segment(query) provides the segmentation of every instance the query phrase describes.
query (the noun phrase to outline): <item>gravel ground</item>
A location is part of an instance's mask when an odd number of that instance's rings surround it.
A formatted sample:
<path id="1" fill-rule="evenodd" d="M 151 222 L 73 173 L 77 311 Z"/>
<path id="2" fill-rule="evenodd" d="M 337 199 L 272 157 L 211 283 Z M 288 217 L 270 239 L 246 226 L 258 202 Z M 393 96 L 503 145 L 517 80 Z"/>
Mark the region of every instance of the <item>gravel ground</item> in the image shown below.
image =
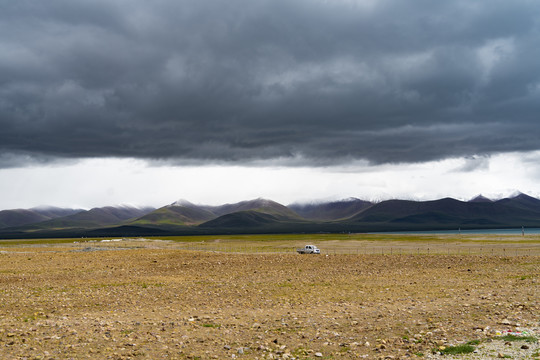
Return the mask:
<path id="1" fill-rule="evenodd" d="M 3 248 L 0 258 L 0 359 L 9 359 L 367 359 L 452 358 L 431 353 L 434 348 L 492 337 L 497 330 L 525 328 L 538 334 L 540 323 L 539 285 L 540 257 L 529 256 L 365 255 L 302 256 L 295 254 L 227 254 L 160 248 L 153 241 L 149 247 L 130 248 L 125 243 L 116 251 L 73 251 L 72 247 L 25 247 L 22 254 L 18 248 Z M 519 349 L 522 343 L 484 342 L 477 346 L 478 353 L 456 358 L 487 359 L 507 354 L 513 358 L 532 358 L 539 344 L 531 344 L 529 349 Z"/>

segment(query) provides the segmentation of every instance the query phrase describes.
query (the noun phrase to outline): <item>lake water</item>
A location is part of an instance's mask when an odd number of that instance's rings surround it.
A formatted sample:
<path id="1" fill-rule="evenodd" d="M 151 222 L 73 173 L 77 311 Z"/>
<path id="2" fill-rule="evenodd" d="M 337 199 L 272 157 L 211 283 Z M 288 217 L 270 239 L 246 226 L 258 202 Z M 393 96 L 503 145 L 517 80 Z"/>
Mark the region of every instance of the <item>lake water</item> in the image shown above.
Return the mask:
<path id="1" fill-rule="evenodd" d="M 455 230 L 421 231 L 414 231 L 392 232 L 385 232 L 391 234 L 443 234 L 456 235 L 460 233 L 465 235 L 466 234 L 483 234 L 506 235 L 522 235 L 522 228 L 514 228 L 512 229 L 491 229 L 469 230 Z M 540 228 L 525 228 L 524 231 L 525 235 L 540 234 Z"/>

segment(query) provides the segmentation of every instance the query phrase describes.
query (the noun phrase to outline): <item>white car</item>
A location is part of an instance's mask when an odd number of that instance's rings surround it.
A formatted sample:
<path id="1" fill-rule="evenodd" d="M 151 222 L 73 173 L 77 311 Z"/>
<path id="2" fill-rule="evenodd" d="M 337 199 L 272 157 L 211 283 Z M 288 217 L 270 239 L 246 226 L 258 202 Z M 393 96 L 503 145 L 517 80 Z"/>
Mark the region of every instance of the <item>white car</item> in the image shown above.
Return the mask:
<path id="1" fill-rule="evenodd" d="M 297 249 L 297 252 L 301 254 L 320 254 L 320 249 L 319 249 L 314 245 L 307 245 L 303 248 L 301 248 Z"/>

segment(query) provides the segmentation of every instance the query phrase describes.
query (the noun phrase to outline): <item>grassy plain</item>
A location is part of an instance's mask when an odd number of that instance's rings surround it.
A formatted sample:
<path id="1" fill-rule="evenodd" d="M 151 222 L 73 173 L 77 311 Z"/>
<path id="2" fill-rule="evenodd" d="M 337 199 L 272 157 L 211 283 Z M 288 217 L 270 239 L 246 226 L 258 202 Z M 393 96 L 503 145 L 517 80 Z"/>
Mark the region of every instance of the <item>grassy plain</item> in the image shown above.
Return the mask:
<path id="1" fill-rule="evenodd" d="M 540 326 L 540 274 L 539 239 L 531 237 L 480 236 L 476 237 L 376 235 L 317 235 L 222 236 L 157 239 L 119 239 L 112 241 L 92 240 L 0 241 L 0 359 L 226 359 L 289 359 L 426 358 L 436 348 L 494 336 L 496 330 L 515 329 L 519 326 L 535 330 Z M 323 256 L 303 256 L 294 253 L 292 249 L 312 242 L 322 248 Z M 522 359 L 532 356 L 524 350 Z M 492 253 L 486 249 L 506 250 Z"/>

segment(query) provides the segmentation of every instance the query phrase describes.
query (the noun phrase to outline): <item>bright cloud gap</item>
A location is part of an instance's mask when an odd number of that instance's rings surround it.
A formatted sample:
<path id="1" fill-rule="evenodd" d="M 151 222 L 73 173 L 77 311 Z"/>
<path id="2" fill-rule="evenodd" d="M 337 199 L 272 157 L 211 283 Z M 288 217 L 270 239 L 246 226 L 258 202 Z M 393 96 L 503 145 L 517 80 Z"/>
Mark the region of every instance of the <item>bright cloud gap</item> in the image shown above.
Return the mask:
<path id="1" fill-rule="evenodd" d="M 185 199 L 194 203 L 216 205 L 263 197 L 283 203 L 325 201 L 355 197 L 372 201 L 391 199 L 431 200 L 448 197 L 466 200 L 480 194 L 492 199 L 502 198 L 521 191 L 537 197 L 537 185 L 540 174 L 539 152 L 513 153 L 496 155 L 489 158 L 457 158 L 440 161 L 412 164 L 390 164 L 370 166 L 360 162 L 344 166 L 322 167 L 306 167 L 218 165 L 208 166 L 160 166 L 136 159 L 86 159 L 75 163 L 47 165 L 0 170 L 0 186 L 3 190 L 3 208 L 22 208 L 43 205 L 87 208 L 118 204 L 130 204 L 140 206 L 162 206 L 179 199 Z"/>

